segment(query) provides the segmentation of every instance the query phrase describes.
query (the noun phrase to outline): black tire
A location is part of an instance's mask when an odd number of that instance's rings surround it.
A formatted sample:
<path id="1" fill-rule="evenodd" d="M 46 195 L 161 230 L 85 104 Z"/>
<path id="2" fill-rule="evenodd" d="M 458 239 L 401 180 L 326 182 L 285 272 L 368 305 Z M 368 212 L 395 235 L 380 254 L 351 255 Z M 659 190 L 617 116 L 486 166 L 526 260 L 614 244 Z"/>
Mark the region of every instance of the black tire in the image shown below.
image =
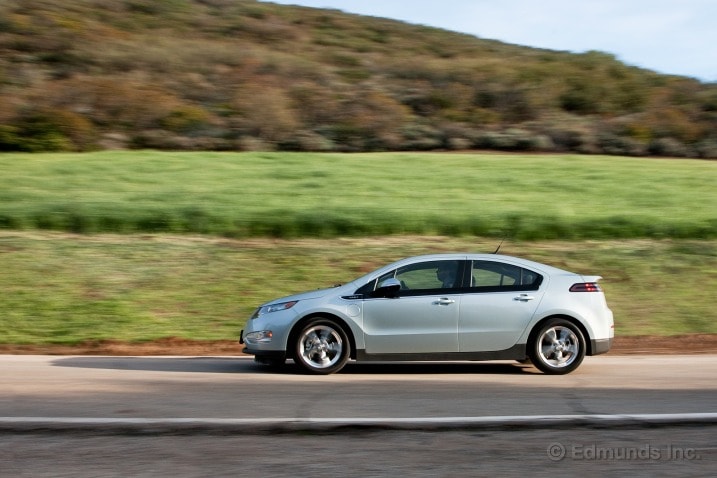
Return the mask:
<path id="1" fill-rule="evenodd" d="M 319 317 L 311 320 L 303 325 L 296 335 L 294 343 L 294 362 L 308 373 L 325 375 L 335 373 L 342 369 L 349 360 L 350 352 L 350 344 L 347 336 L 342 327 L 333 320 Z"/>
<path id="2" fill-rule="evenodd" d="M 560 375 L 572 372 L 582 363 L 586 353 L 586 344 L 584 336 L 579 327 L 566 319 L 556 318 L 547 321 L 533 334 L 529 344 L 528 355 L 535 367 L 547 374 Z"/>

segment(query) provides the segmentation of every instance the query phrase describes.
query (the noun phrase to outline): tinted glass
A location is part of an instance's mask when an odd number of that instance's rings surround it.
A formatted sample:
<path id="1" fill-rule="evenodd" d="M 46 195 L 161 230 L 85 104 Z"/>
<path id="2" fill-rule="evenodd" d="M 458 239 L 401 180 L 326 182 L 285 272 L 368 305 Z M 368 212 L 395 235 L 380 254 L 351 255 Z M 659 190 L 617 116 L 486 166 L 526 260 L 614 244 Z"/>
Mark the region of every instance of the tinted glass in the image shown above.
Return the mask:
<path id="1" fill-rule="evenodd" d="M 398 269 L 395 276 L 402 283 L 402 289 L 413 290 L 422 290 L 456 288 L 460 286 L 459 265 L 459 261 L 455 260 L 448 260 L 444 261 L 432 261 L 409 265 Z"/>
<path id="2" fill-rule="evenodd" d="M 542 281 L 542 276 L 533 271 L 509 264 L 491 261 L 473 261 L 471 273 L 471 288 L 483 288 L 513 290 L 526 290 L 537 289 Z"/>

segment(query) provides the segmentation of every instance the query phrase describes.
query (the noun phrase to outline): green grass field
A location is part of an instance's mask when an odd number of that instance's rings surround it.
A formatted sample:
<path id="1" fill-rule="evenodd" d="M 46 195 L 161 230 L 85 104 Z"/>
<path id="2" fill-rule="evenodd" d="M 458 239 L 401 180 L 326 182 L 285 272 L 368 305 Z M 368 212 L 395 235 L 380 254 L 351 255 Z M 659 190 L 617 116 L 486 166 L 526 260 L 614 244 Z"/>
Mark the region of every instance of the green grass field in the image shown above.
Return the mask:
<path id="1" fill-rule="evenodd" d="M 0 155 L 0 288 L 0 344 L 69 344 L 98 339 L 141 341 L 173 336 L 200 340 L 233 339 L 257 304 L 282 295 L 347 281 L 390 261 L 419 253 L 454 251 L 492 252 L 504 237 L 503 251 L 578 272 L 603 275 L 608 301 L 615 314 L 618 335 L 717 333 L 717 313 L 711 304 L 717 284 L 717 163 L 691 160 L 665 160 L 575 156 L 386 153 L 346 155 L 331 154 L 105 152 L 88 154 Z"/>
<path id="2" fill-rule="evenodd" d="M 504 237 L 519 240 L 639 238 L 717 238 L 717 163 L 708 161 L 580 156 L 411 153 L 342 154 L 276 153 L 179 153 L 134 151 L 76 154 L 0 155 L 0 228 L 15 230 L 45 229 L 84 233 L 116 232 L 123 233 L 150 232 L 211 234 L 237 238 L 256 237 L 331 237 L 400 234 L 426 234 Z"/>
<path id="3" fill-rule="evenodd" d="M 0 279 L 0 344 L 69 344 L 98 339 L 141 341 L 173 336 L 201 340 L 234 339 L 255 307 L 262 302 L 283 295 L 349 281 L 385 263 L 413 254 L 454 251 L 493 252 L 498 242 L 489 239 L 406 236 L 363 238 L 283 240 L 269 239 L 238 240 L 201 236 L 139 235 L 69 235 L 61 232 L 0 232 L 0 259 L 3 269 Z M 616 333 L 622 335 L 706 333 L 717 333 L 717 312 L 712 305 L 717 284 L 717 242 L 684 240 L 612 240 L 590 241 L 506 242 L 500 252 L 533 259 L 577 272 L 604 275 L 603 286 L 616 319 Z"/>

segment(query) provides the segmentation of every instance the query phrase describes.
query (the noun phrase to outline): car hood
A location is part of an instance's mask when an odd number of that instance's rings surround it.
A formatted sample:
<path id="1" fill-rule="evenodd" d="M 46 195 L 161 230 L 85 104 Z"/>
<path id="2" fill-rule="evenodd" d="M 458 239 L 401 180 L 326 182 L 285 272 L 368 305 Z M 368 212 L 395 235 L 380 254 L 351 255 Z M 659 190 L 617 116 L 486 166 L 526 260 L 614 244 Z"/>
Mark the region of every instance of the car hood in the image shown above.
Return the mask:
<path id="1" fill-rule="evenodd" d="M 319 289 L 315 290 L 287 296 L 275 299 L 265 303 L 262 306 L 292 301 L 300 301 L 320 298 L 325 296 L 330 293 L 334 293 L 342 288 L 340 287 L 332 287 L 323 289 Z"/>

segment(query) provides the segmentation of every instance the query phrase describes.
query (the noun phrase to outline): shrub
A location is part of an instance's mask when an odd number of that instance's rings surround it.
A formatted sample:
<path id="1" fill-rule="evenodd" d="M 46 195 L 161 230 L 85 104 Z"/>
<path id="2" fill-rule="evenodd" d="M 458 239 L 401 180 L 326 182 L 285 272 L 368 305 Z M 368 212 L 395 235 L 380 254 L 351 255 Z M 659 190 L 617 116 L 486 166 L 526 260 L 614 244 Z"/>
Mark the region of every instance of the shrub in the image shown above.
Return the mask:
<path id="1" fill-rule="evenodd" d="M 446 142 L 446 147 L 451 150 L 466 150 L 472 148 L 472 141 L 468 139 L 460 137 L 449 137 Z"/>
<path id="2" fill-rule="evenodd" d="M 248 152 L 255 151 L 272 151 L 276 149 L 276 147 L 274 144 L 266 142 L 263 139 L 251 136 L 243 136 L 235 141 L 233 149 L 240 151 L 244 151 Z"/>
<path id="3" fill-rule="evenodd" d="M 598 152 L 597 141 L 589 128 L 578 126 L 560 126 L 550 127 L 546 133 L 555 146 L 558 151 L 569 151 L 586 153 L 586 154 Z"/>
<path id="4" fill-rule="evenodd" d="M 673 138 L 660 138 L 650 142 L 649 149 L 650 154 L 658 156 L 675 157 L 688 157 L 692 155 L 692 150 L 679 141 Z"/>
<path id="5" fill-rule="evenodd" d="M 314 152 L 330 151 L 335 147 L 332 141 L 320 134 L 310 131 L 302 130 L 297 132 L 285 140 L 279 143 L 278 147 L 280 150 L 291 151 L 316 151 Z"/>
<path id="6" fill-rule="evenodd" d="M 598 140 L 598 146 L 604 153 L 612 155 L 633 156 L 642 156 L 646 154 L 648 150 L 644 143 L 628 137 L 624 137 L 608 133 L 603 133 Z"/>
<path id="7" fill-rule="evenodd" d="M 153 129 L 140 132 L 131 138 L 131 147 L 137 149 L 153 149 L 176 150 L 184 149 L 186 142 L 184 138 L 172 132 L 159 129 Z"/>
<path id="8" fill-rule="evenodd" d="M 13 151 L 41 152 L 46 151 L 86 151 L 94 148 L 96 139 L 96 132 L 92 123 L 82 116 L 68 110 L 51 108 L 39 108 L 25 111 L 13 119 L 12 124 L 0 125 L 0 150 Z"/>
<path id="9" fill-rule="evenodd" d="M 697 144 L 696 149 L 700 157 L 706 159 L 717 159 L 717 139 L 707 139 Z"/>
<path id="10" fill-rule="evenodd" d="M 71 141 L 72 145 L 72 150 L 79 151 L 87 151 L 95 148 L 96 142 L 96 131 L 94 125 L 82 115 L 63 109 L 47 109 L 41 113 L 49 123 L 53 124 L 60 133 Z"/>
<path id="11" fill-rule="evenodd" d="M 199 130 L 209 124 L 210 120 L 210 114 L 204 109 L 198 106 L 184 105 L 173 110 L 159 122 L 164 129 L 178 133 L 190 134 Z"/>
<path id="12" fill-rule="evenodd" d="M 237 125 L 243 133 L 260 139 L 268 143 L 273 144 L 283 141 L 290 137 L 300 124 L 289 97 L 283 89 L 276 86 L 252 84 L 241 88 L 233 100 L 233 105 L 238 115 L 235 119 Z"/>
<path id="13" fill-rule="evenodd" d="M 21 139 L 18 135 L 18 128 L 14 126 L 10 125 L 0 125 L 0 151 L 21 151 L 20 142 L 21 144 Z"/>
<path id="14" fill-rule="evenodd" d="M 479 136 L 476 142 L 477 147 L 485 149 L 492 149 L 512 151 L 536 151 L 548 144 L 550 139 L 543 135 L 538 135 L 526 130 L 515 128 L 511 128 L 504 131 L 492 131 L 486 132 Z"/>
<path id="15" fill-rule="evenodd" d="M 70 139 L 64 134 L 62 125 L 57 123 L 54 118 L 48 116 L 41 112 L 31 112 L 18 120 L 15 126 L 13 135 L 13 129 L 6 131 L 7 140 L 12 142 L 6 146 L 16 146 L 18 151 L 35 152 L 70 151 L 75 149 Z"/>
<path id="16" fill-rule="evenodd" d="M 431 126 L 415 123 L 409 123 L 403 127 L 401 131 L 403 138 L 403 148 L 410 150 L 431 150 L 441 148 L 444 144 L 442 132 L 436 128 Z"/>
<path id="17" fill-rule="evenodd" d="M 591 114 L 595 114 L 601 112 L 601 105 L 604 98 L 599 86 L 593 80 L 585 79 L 572 79 L 568 81 L 569 86 L 568 90 L 561 94 L 559 98 L 560 105 L 565 111 L 584 115 Z"/>

